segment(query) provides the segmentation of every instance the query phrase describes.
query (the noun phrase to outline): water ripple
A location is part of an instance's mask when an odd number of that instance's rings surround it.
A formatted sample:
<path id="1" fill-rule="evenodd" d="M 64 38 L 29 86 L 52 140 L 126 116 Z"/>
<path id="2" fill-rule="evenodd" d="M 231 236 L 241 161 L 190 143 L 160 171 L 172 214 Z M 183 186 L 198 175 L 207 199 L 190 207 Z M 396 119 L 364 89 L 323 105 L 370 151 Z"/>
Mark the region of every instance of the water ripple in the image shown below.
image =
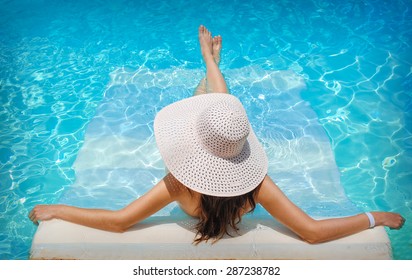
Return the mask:
<path id="1" fill-rule="evenodd" d="M 410 56 L 412 43 L 412 10 L 408 1 L 330 1 L 318 0 L 233 2 L 229 1 L 171 1 L 167 2 L 147 1 L 141 6 L 118 0 L 107 3 L 92 0 L 75 2 L 59 1 L 32 1 L 21 5 L 20 1 L 5 1 L 0 12 L 0 120 L 0 229 L 0 258 L 26 258 L 34 228 L 26 217 L 28 211 L 35 203 L 53 203 L 74 180 L 73 162 L 83 142 L 84 131 L 105 93 L 112 71 L 135 72 L 135 76 L 121 76 L 116 82 L 119 86 L 133 80 L 146 79 L 147 87 L 157 84 L 158 95 L 147 96 L 149 104 L 155 104 L 159 100 L 168 104 L 179 99 L 174 95 L 176 86 L 186 85 L 187 90 L 178 94 L 188 96 L 204 73 L 195 31 L 198 24 L 202 23 L 220 32 L 224 39 L 221 68 L 225 70 L 258 65 L 265 70 L 293 70 L 306 80 L 307 90 L 302 93 L 302 98 L 310 103 L 331 140 L 337 161 L 342 171 L 342 181 L 350 198 L 365 210 L 380 208 L 397 211 L 412 220 L 410 184 L 412 180 L 411 170 L 412 68 Z M 261 134 L 270 99 L 283 93 L 280 83 L 277 92 L 262 91 L 255 97 L 248 100 L 248 106 L 256 110 L 257 129 Z M 389 233 L 396 258 L 412 258 L 412 251 L 407 245 L 409 226 L 403 231 Z M 139 128 L 127 123 L 118 129 L 123 132 L 131 128 L 148 130 L 152 123 L 149 119 L 160 108 L 148 105 L 139 117 L 148 122 Z M 190 79 L 176 75 L 176 69 L 196 69 Z M 160 70 L 169 69 L 166 75 L 152 76 L 138 69 Z M 262 84 L 260 73 L 251 71 L 243 74 L 257 79 Z M 130 119 L 138 113 L 131 108 L 125 112 Z M 142 94 L 142 89 L 130 88 L 138 96 Z M 240 86 L 232 79 L 230 86 Z M 283 131 L 287 138 L 294 137 Z M 155 181 L 148 174 L 148 181 Z"/>

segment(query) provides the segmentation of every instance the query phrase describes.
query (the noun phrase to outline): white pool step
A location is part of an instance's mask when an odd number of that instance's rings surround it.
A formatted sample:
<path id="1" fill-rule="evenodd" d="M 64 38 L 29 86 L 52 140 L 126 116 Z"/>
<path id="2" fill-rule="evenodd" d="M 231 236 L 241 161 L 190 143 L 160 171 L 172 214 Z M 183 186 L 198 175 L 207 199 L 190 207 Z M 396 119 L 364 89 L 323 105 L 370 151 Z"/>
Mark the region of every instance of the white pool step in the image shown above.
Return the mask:
<path id="1" fill-rule="evenodd" d="M 364 259 L 371 259 L 376 260 L 393 258 L 389 239 L 383 227 L 376 227 L 351 236 L 330 242 L 312 245 L 304 242 L 287 229 L 273 220 L 257 219 L 250 217 L 245 218 L 242 222 L 239 236 L 225 238 L 214 244 L 204 243 L 193 246 L 194 232 L 189 229 L 194 221 L 186 220 L 172 222 L 169 217 L 153 217 L 123 233 L 113 233 L 94 229 L 59 220 L 54 220 L 41 223 L 34 237 L 31 250 L 31 259 L 68 259 L 91 260 L 106 260 L 155 259 L 159 260 L 178 259 L 320 259 L 349 259 L 353 260 Z"/>

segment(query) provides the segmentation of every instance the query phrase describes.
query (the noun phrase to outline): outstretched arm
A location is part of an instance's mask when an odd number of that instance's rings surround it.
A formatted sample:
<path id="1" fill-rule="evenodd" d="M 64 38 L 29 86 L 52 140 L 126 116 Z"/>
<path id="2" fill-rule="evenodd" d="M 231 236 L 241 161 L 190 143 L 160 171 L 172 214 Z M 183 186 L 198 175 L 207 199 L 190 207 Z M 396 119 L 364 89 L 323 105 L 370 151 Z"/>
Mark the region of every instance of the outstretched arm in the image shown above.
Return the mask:
<path id="1" fill-rule="evenodd" d="M 304 240 L 309 243 L 319 243 L 336 239 L 356 233 L 369 228 L 369 218 L 364 214 L 360 214 L 353 216 L 341 218 L 337 218 L 322 220 L 315 220 L 310 217 L 290 201 L 270 178 L 266 176 L 262 183 L 258 193 L 257 200 L 274 218 L 294 232 Z M 382 225 L 398 229 L 403 225 L 404 219 L 398 214 L 386 212 L 372 212 L 376 222 L 376 226 Z"/>
<path id="2" fill-rule="evenodd" d="M 123 232 L 133 225 L 146 218 L 158 211 L 174 200 L 174 195 L 172 190 L 166 185 L 163 179 L 158 184 L 153 187 L 149 192 L 137 199 L 124 208 L 116 211 L 99 209 L 89 209 L 63 205 L 36 205 L 30 213 L 29 217 L 34 223 L 38 223 L 38 221 L 54 219 L 62 219 L 74 223 L 94 228 L 116 232 Z"/>

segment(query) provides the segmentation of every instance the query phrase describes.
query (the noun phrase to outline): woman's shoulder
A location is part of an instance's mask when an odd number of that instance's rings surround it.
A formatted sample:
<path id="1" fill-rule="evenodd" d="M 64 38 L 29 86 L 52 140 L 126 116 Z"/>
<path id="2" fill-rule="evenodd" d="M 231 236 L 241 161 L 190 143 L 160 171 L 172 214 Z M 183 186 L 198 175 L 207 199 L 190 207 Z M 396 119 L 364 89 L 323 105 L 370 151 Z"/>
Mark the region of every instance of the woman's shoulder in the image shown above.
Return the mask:
<path id="1" fill-rule="evenodd" d="M 165 183 L 166 187 L 170 194 L 175 200 L 179 200 L 180 197 L 190 195 L 192 191 L 183 184 L 178 180 L 170 173 L 168 173 L 163 179 Z"/>
<path id="2" fill-rule="evenodd" d="M 179 181 L 170 173 L 164 177 L 164 181 L 167 189 L 174 201 L 178 203 L 181 209 L 189 215 L 194 217 L 198 217 L 199 204 L 200 198 L 200 194 L 192 190 L 191 190 Z"/>
<path id="3" fill-rule="evenodd" d="M 256 195 L 256 202 L 261 204 L 265 202 L 283 197 L 284 195 L 283 193 L 272 179 L 267 175 L 266 175 L 262 182 L 259 186 Z"/>

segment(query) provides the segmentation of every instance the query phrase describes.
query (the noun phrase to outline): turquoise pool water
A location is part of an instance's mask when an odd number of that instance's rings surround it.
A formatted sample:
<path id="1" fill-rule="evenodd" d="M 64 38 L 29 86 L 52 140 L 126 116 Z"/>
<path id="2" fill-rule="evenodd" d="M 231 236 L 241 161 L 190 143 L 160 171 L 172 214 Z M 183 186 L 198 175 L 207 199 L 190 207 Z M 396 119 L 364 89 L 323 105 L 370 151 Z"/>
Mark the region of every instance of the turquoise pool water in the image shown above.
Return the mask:
<path id="1" fill-rule="evenodd" d="M 76 180 L 72 166 L 83 143 L 86 129 L 103 99 L 112 74 L 122 68 L 130 72 L 145 69 L 155 72 L 177 73 L 182 70 L 199 71 L 203 68 L 199 53 L 196 31 L 199 24 L 203 24 L 222 35 L 224 40 L 221 68 L 224 72 L 258 66 L 266 70 L 291 70 L 304 79 L 305 87 L 301 92 L 301 98 L 309 103 L 329 138 L 341 176 L 342 184 L 349 199 L 362 211 L 379 209 L 401 212 L 408 220 L 402 231 L 388 231 L 396 259 L 412 259 L 411 223 L 412 219 L 412 112 L 412 3 L 408 1 L 289 1 L 261 1 L 254 3 L 235 1 L 63 1 L 29 1 L 1 1 L 0 16 L 0 206 L 0 259 L 27 259 L 31 240 L 36 228 L 26 219 L 29 210 L 36 204 L 57 202 Z M 174 83 L 164 83 L 159 89 L 159 96 L 153 95 L 145 102 L 156 105 L 161 95 L 172 94 Z M 148 117 L 159 108 L 147 106 Z M 260 107 L 249 105 L 256 115 Z M 173 100 L 189 92 L 189 87 L 186 93 L 180 93 L 169 100 Z"/>

